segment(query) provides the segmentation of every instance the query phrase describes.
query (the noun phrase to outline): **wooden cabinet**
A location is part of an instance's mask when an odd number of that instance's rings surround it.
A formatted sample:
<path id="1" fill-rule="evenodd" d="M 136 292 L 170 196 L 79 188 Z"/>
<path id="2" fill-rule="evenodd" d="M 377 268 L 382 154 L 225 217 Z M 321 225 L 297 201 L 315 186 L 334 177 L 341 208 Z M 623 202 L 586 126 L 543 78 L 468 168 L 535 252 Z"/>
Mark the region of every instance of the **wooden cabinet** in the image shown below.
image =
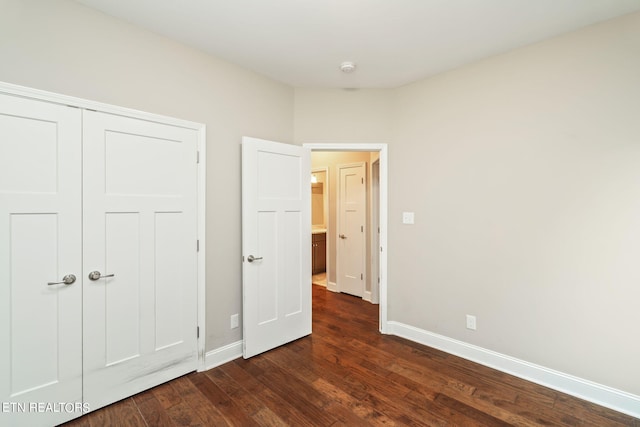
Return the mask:
<path id="1" fill-rule="evenodd" d="M 316 274 L 324 272 L 326 269 L 326 233 L 316 233 L 312 235 L 312 274 Z"/>

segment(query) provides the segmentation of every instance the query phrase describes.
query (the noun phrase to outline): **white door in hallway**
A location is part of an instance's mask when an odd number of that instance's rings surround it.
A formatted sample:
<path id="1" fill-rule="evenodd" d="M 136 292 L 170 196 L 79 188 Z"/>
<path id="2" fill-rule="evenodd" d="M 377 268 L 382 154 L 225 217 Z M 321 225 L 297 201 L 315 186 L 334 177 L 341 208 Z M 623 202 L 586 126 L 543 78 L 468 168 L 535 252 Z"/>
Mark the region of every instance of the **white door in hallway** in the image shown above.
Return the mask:
<path id="1" fill-rule="evenodd" d="M 81 109 L 74 108 L 7 95 L 0 95 L 0 344 L 0 401 L 7 406 L 0 414 L 0 425 L 21 426 L 51 425 L 64 422 L 75 415 L 63 411 L 44 413 L 32 409 L 29 405 L 35 402 L 82 403 L 82 349 L 81 345 L 82 323 L 81 182 Z"/>
<path id="2" fill-rule="evenodd" d="M 307 335 L 311 333 L 311 230 L 310 151 L 303 147 L 244 137 L 242 143 L 242 229 L 243 273 L 243 356 L 247 358 Z"/>
<path id="3" fill-rule="evenodd" d="M 197 359 L 197 131 L 186 128 L 98 112 L 84 111 L 84 291 L 83 295 L 84 309 L 83 358 L 84 364 L 84 399 L 93 410 L 196 369 Z M 94 276 L 92 281 L 88 276 L 92 271 Z"/>
<path id="4" fill-rule="evenodd" d="M 339 176 L 337 262 L 337 291 L 361 297 L 364 295 L 365 278 L 366 236 L 366 200 L 365 163 L 342 165 L 338 167 Z"/>

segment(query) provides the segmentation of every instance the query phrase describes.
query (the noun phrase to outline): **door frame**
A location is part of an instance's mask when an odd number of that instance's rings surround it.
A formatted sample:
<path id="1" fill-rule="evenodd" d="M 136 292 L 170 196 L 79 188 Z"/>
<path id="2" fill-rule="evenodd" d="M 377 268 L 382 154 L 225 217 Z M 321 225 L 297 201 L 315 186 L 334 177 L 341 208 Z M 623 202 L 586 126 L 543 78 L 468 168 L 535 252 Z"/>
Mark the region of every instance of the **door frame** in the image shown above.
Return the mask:
<path id="1" fill-rule="evenodd" d="M 206 206 L 206 125 L 199 123 L 112 105 L 84 99 L 17 85 L 0 81 L 0 92 L 12 95 L 84 109 L 94 110 L 111 114 L 124 116 L 196 130 L 198 134 L 198 158 L 193 160 L 198 162 L 197 193 L 197 241 L 193 244 L 198 246 L 197 259 L 197 326 L 198 330 L 197 345 L 198 358 L 197 371 L 203 371 L 207 369 L 205 362 L 206 313 L 206 234 L 205 230 Z"/>
<path id="2" fill-rule="evenodd" d="M 319 172 L 323 172 L 325 175 L 325 184 L 323 187 L 323 205 L 324 225 L 326 230 L 330 229 L 329 228 L 330 220 L 329 211 L 330 189 L 329 182 L 330 184 L 329 168 L 325 166 L 321 167 L 315 168 L 310 169 L 312 174 Z M 330 266 L 329 247 L 327 242 L 325 250 L 325 271 L 327 275 L 326 284 L 327 289 L 328 287 L 328 274 Z"/>
<path id="3" fill-rule="evenodd" d="M 380 204 L 379 200 L 380 190 L 380 161 L 378 158 L 370 164 L 370 209 L 370 231 L 371 247 L 380 247 L 379 230 L 380 226 L 379 221 Z M 370 252 L 370 271 L 371 297 L 370 301 L 373 303 L 379 303 L 379 286 L 378 279 L 380 276 L 379 264 L 380 250 Z"/>
<path id="4" fill-rule="evenodd" d="M 312 151 L 354 152 L 358 151 L 363 152 L 379 152 L 380 172 L 379 191 L 380 189 L 379 198 L 380 208 L 379 212 L 380 230 L 380 274 L 379 297 L 379 331 L 384 334 L 388 334 L 388 305 L 387 293 L 388 283 L 387 279 L 388 275 L 388 261 L 387 257 L 388 247 L 388 149 L 387 144 L 375 143 L 304 143 L 303 146 L 308 148 Z"/>

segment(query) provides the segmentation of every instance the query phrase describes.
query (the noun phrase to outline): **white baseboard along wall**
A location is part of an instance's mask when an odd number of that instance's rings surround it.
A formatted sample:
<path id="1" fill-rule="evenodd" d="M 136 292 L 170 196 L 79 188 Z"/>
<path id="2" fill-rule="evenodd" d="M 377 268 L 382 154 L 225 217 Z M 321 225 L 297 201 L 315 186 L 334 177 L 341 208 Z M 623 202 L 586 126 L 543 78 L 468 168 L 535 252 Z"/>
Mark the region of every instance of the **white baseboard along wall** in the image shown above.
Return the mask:
<path id="1" fill-rule="evenodd" d="M 553 389 L 640 419 L 640 396 L 635 395 L 528 362 L 421 329 L 395 321 L 388 321 L 388 333 L 461 357 L 515 376 Z"/>
<path id="2" fill-rule="evenodd" d="M 579 398 L 617 411 L 640 419 L 640 396 L 638 396 L 531 363 L 476 346 L 444 336 L 395 321 L 388 321 L 388 333 L 431 347 L 498 370 Z M 206 353 L 205 364 L 205 370 L 211 369 L 238 358 L 242 356 L 242 341 L 238 341 Z"/>

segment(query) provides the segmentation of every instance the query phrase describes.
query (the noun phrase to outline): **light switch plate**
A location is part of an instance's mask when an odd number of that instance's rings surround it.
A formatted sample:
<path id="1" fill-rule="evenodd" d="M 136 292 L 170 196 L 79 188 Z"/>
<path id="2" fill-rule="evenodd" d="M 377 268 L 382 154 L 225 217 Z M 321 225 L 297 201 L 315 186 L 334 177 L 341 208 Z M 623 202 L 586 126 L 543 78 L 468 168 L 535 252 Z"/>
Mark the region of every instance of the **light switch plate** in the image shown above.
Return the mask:
<path id="1" fill-rule="evenodd" d="M 414 224 L 414 212 L 403 212 L 402 216 L 402 220 L 403 224 Z"/>

